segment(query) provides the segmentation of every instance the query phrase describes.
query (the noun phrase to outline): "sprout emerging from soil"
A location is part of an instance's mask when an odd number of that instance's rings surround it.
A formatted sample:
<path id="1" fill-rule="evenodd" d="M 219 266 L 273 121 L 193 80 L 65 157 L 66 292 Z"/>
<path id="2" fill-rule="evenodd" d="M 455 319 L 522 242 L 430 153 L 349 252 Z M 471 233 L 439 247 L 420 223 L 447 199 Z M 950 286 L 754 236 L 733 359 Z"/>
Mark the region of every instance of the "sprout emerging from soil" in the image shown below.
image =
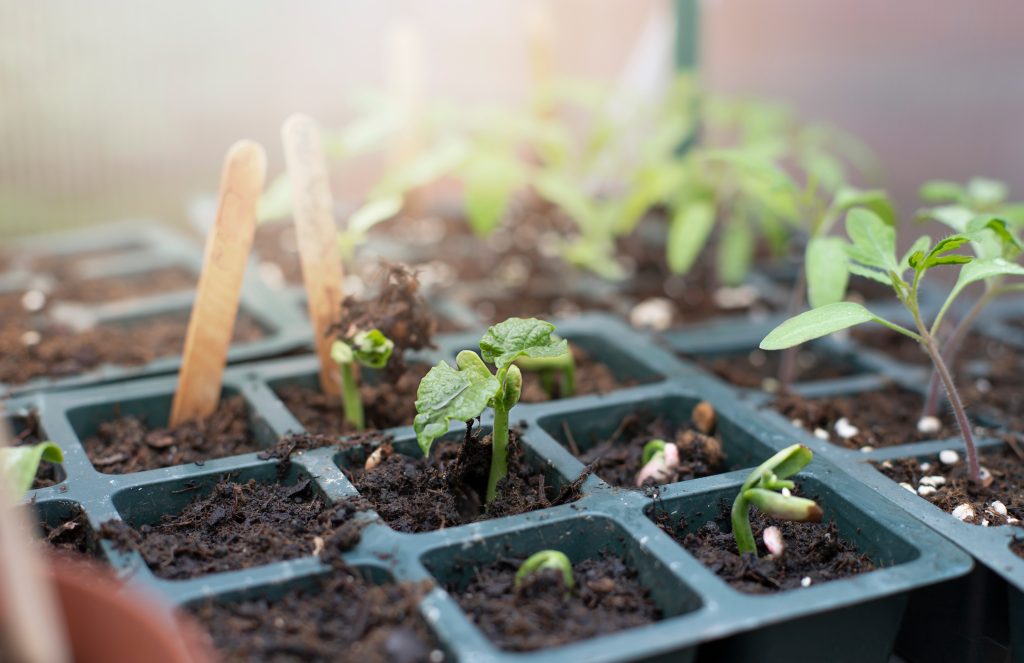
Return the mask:
<path id="1" fill-rule="evenodd" d="M 31 486 L 41 462 L 46 461 L 53 463 L 63 463 L 63 453 L 59 446 L 49 440 L 32 445 L 4 448 L 0 448 L 0 474 L 13 490 L 13 495 L 18 498 L 25 494 Z"/>
<path id="2" fill-rule="evenodd" d="M 553 399 L 557 397 L 567 398 L 575 395 L 575 382 L 576 364 L 571 350 L 564 355 L 556 357 L 546 357 L 536 358 L 524 357 L 517 360 L 516 364 L 524 371 L 539 374 L 542 386 L 549 398 Z M 560 339 L 556 336 L 552 336 L 556 341 Z M 562 379 L 559 384 L 559 375 Z"/>
<path id="3" fill-rule="evenodd" d="M 556 550 L 544 550 L 533 554 L 525 560 L 516 573 L 514 587 L 518 589 L 528 575 L 547 570 L 554 570 L 561 573 L 563 582 L 567 592 L 573 588 L 575 584 L 571 561 L 564 553 Z"/>
<path id="4" fill-rule="evenodd" d="M 821 508 L 812 500 L 793 496 L 787 492 L 796 486 L 787 478 L 794 475 L 812 461 L 813 454 L 807 447 L 797 444 L 782 450 L 763 463 L 750 474 L 742 486 L 733 504 L 731 514 L 732 529 L 740 554 L 756 554 L 757 549 L 749 518 L 749 511 L 752 505 L 767 515 L 780 519 L 797 522 L 820 522 L 823 516 Z M 777 547 L 781 549 L 782 545 L 780 540 Z"/>
<path id="5" fill-rule="evenodd" d="M 642 468 L 636 478 L 636 485 L 640 488 L 648 479 L 657 484 L 665 483 L 671 479 L 673 472 L 679 465 L 680 455 L 677 445 L 673 443 L 667 443 L 661 439 L 655 439 L 650 441 L 644 446 L 642 456 Z"/>
<path id="6" fill-rule="evenodd" d="M 522 387 L 522 373 L 515 363 L 519 358 L 540 359 L 560 359 L 569 352 L 567 342 L 552 335 L 555 328 L 551 323 L 536 319 L 511 318 L 488 329 L 480 341 L 481 354 L 467 350 L 460 352 L 456 358 L 456 369 L 442 361 L 432 368 L 418 386 L 414 427 L 421 450 L 427 455 L 434 440 L 447 433 L 452 420 L 469 421 L 478 417 L 489 407 L 495 410 L 492 437 L 492 457 L 485 502 L 491 503 L 497 495 L 497 483 L 507 475 L 507 458 L 509 435 L 509 411 L 519 400 Z M 496 373 L 492 374 L 485 361 L 495 366 Z"/>
<path id="7" fill-rule="evenodd" d="M 360 395 L 355 369 L 356 363 L 371 369 L 380 369 L 386 366 L 393 352 L 394 343 L 378 329 L 356 333 L 349 342 L 338 340 L 331 347 L 331 358 L 338 364 L 341 376 L 342 402 L 345 419 L 358 430 L 363 430 L 365 426 L 364 410 Z"/>
<path id="8" fill-rule="evenodd" d="M 856 207 L 847 214 L 846 227 L 851 243 L 844 243 L 849 263 L 823 264 L 810 275 L 813 279 L 833 280 L 838 272 L 848 268 L 850 273 L 881 282 L 893 288 L 896 296 L 913 318 L 916 332 L 878 316 L 861 305 L 853 302 L 837 302 L 818 307 L 789 319 L 768 334 L 759 345 L 762 350 L 782 350 L 862 323 L 875 322 L 918 341 L 931 360 L 953 410 L 967 450 L 968 476 L 975 483 L 983 484 L 970 424 L 937 339 L 944 317 L 958 296 L 972 283 L 1010 275 L 1024 275 L 1024 267 L 1000 257 L 984 259 L 951 252 L 967 244 L 992 241 L 992 232 L 997 238 L 1008 234 L 1006 223 L 1000 219 L 981 217 L 968 223 L 965 231 L 948 236 L 933 245 L 929 237 L 922 236 L 899 258 L 896 252 L 896 229 L 870 210 Z M 919 302 L 919 290 L 922 279 L 930 269 L 945 265 L 961 265 L 959 275 L 931 324 L 925 323 Z"/>

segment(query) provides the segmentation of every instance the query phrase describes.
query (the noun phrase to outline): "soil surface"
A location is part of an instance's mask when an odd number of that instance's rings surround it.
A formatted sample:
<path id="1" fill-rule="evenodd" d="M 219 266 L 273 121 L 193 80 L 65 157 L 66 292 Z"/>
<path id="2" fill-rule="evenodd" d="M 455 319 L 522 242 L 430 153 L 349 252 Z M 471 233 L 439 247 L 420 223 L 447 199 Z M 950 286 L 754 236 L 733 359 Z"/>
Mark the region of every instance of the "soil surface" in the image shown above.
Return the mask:
<path id="1" fill-rule="evenodd" d="M 699 356 L 695 358 L 684 355 L 679 355 L 684 359 L 693 361 L 728 382 L 737 386 L 753 389 L 760 389 L 772 393 L 779 391 L 778 378 L 784 352 L 768 352 L 755 350 L 747 354 L 733 354 L 721 356 Z M 808 382 L 835 379 L 855 375 L 860 372 L 848 362 L 813 349 L 801 349 L 797 355 L 797 363 L 796 382 Z"/>
<path id="2" fill-rule="evenodd" d="M 920 433 L 917 427 L 923 405 L 923 397 L 916 393 L 891 385 L 878 390 L 843 396 L 809 399 L 794 393 L 779 395 L 773 403 L 774 408 L 792 421 L 796 420 L 803 429 L 813 432 L 817 429 L 825 430 L 831 443 L 851 449 L 859 449 L 866 446 L 876 448 L 955 436 L 960 434 L 951 415 L 946 413 L 941 417 L 942 427 L 935 433 Z M 836 430 L 836 424 L 843 417 L 859 431 L 850 437 L 841 437 Z"/>
<path id="3" fill-rule="evenodd" d="M 144 420 L 132 414 L 99 424 L 96 435 L 85 439 L 83 445 L 91 462 L 98 471 L 111 474 L 123 474 L 190 463 L 256 451 L 260 449 L 251 429 L 245 399 L 236 394 L 223 399 L 214 414 L 205 419 L 171 428 L 165 427 L 149 428 Z"/>
<path id="4" fill-rule="evenodd" d="M 294 589 L 275 601 L 259 598 L 231 603 L 207 602 L 192 608 L 191 612 L 207 627 L 215 645 L 225 662 L 269 662 L 282 663 L 342 661 L 393 663 L 440 663 L 445 660 L 418 612 L 418 605 L 430 588 L 428 583 L 374 584 L 362 579 L 357 573 L 346 569 L 339 569 L 310 589 Z"/>
<path id="5" fill-rule="evenodd" d="M 14 416 L 12 420 L 14 432 L 13 439 L 14 446 L 29 446 L 34 445 L 47 439 L 41 428 L 38 415 L 35 410 L 30 410 L 26 416 Z M 45 461 L 41 461 L 34 479 L 31 485 L 31 489 L 37 489 L 52 486 L 62 481 L 62 473 L 59 465 Z"/>
<path id="6" fill-rule="evenodd" d="M 333 508 L 316 491 L 310 477 L 303 477 L 294 485 L 258 482 L 253 479 L 241 484 L 226 477 L 220 481 L 209 495 L 198 495 L 178 514 L 163 516 L 156 524 L 133 527 L 121 520 L 111 520 L 101 526 L 100 537 L 111 540 L 120 550 L 137 550 L 158 577 L 169 579 L 186 579 L 219 572 L 255 567 L 273 562 L 328 552 L 340 547 L 348 550 L 358 539 L 358 531 L 351 520 L 352 509 L 344 504 Z"/>
<path id="7" fill-rule="evenodd" d="M 466 439 L 461 443 L 438 441 L 432 447 L 429 459 L 415 458 L 397 453 L 390 454 L 373 470 L 363 470 L 367 456 L 378 446 L 390 442 L 386 437 L 377 437 L 376 443 L 365 440 L 351 447 L 347 457 L 349 466 L 341 468 L 390 528 L 407 533 L 426 532 L 483 520 L 514 515 L 573 501 L 579 498 L 579 487 L 586 474 L 561 490 L 547 483 L 544 474 L 526 462 L 517 430 L 511 430 L 508 454 L 508 476 L 498 484 L 498 497 L 489 505 L 483 506 L 491 457 L 490 436 L 481 438 L 480 428 L 467 429 Z"/>
<path id="8" fill-rule="evenodd" d="M 57 378 L 79 374 L 107 364 L 126 366 L 144 365 L 159 358 L 181 354 L 188 322 L 187 316 L 174 314 L 159 315 L 128 323 L 108 323 L 80 332 L 52 321 L 44 311 L 33 315 L 24 310 L 18 297 L 0 297 L 0 383 L 19 384 L 44 376 Z M 265 336 L 263 329 L 251 316 L 240 314 L 235 326 L 233 343 L 246 343 L 258 340 Z"/>
<path id="9" fill-rule="evenodd" d="M 76 506 L 72 511 L 71 516 L 56 526 L 51 526 L 41 520 L 39 525 L 43 538 L 50 546 L 63 553 L 89 555 L 95 554 L 97 549 L 95 536 L 84 512 L 81 508 Z"/>
<path id="10" fill-rule="evenodd" d="M 105 259 L 117 259 L 146 249 L 145 245 L 137 242 L 130 242 L 116 246 L 82 251 L 61 255 L 57 254 L 33 256 L 29 263 L 31 269 L 38 272 L 55 276 L 59 278 L 78 278 L 77 272 L 85 263 L 99 261 Z"/>
<path id="11" fill-rule="evenodd" d="M 702 434 L 690 424 L 674 425 L 666 419 L 639 411 L 625 417 L 610 437 L 598 441 L 583 452 L 578 445 L 589 441 L 576 439 L 564 425 L 568 449 L 582 462 L 593 469 L 596 475 L 608 483 L 618 487 L 636 489 L 636 476 L 642 468 L 642 456 L 644 444 L 658 438 L 670 443 L 674 442 L 679 450 L 680 462 L 668 483 L 717 474 L 727 469 L 726 454 L 719 438 Z"/>
<path id="12" fill-rule="evenodd" d="M 476 570 L 472 579 L 463 590 L 452 584 L 447 589 L 470 618 L 497 647 L 513 651 L 529 651 L 554 647 L 656 622 L 663 616 L 646 589 L 639 584 L 635 571 L 617 556 L 605 552 L 600 559 L 588 559 L 573 565 L 575 587 L 567 593 L 560 571 L 546 570 L 526 577 L 519 588 L 515 588 L 515 574 L 524 559 L 504 559 Z"/>
<path id="13" fill-rule="evenodd" d="M 1024 520 L 1024 452 L 1019 441 L 1008 437 L 1008 446 L 998 450 L 980 452 L 979 459 L 981 466 L 989 471 L 994 479 L 988 488 L 973 485 L 967 478 L 963 447 L 955 448 L 959 458 L 955 464 L 943 465 L 938 458 L 892 460 L 874 464 L 876 468 L 895 481 L 906 484 L 920 495 L 940 508 L 951 514 L 959 506 L 966 504 L 971 506 L 963 522 L 979 525 L 1015 525 L 1019 527 Z M 1007 513 L 1002 513 L 995 503 L 1000 501 Z M 936 491 L 930 492 L 929 485 Z"/>
<path id="14" fill-rule="evenodd" d="M 75 279 L 62 282 L 51 295 L 53 299 L 85 303 L 105 303 L 163 293 L 195 289 L 198 282 L 198 275 L 191 271 L 182 267 L 169 267 L 122 276 L 93 279 Z"/>
<path id="15" fill-rule="evenodd" d="M 1019 433 L 1024 433 L 1024 373 L 1019 362 L 990 362 L 989 369 L 982 375 L 959 374 L 957 378 L 960 395 L 969 414 L 989 419 Z"/>
<path id="16" fill-rule="evenodd" d="M 773 520 L 755 509 L 751 509 L 751 525 L 758 548 L 758 556 L 740 555 L 730 525 L 731 505 L 723 501 L 718 517 L 703 524 L 696 531 L 688 533 L 686 515 L 673 522 L 667 512 L 657 509 L 651 516 L 658 525 L 705 565 L 735 589 L 746 593 L 763 594 L 801 588 L 809 577 L 812 585 L 872 571 L 877 567 L 866 555 L 858 552 L 853 544 L 841 538 L 834 521 L 819 523 L 799 523 Z M 781 530 L 786 548 L 779 559 L 770 558 L 762 540 L 763 529 L 774 525 Z M 687 514 L 693 519 L 702 519 L 704 513 Z"/>
<path id="17" fill-rule="evenodd" d="M 1018 538 L 1013 541 L 1010 546 L 1011 551 L 1018 556 L 1024 558 L 1024 539 Z"/>
<path id="18" fill-rule="evenodd" d="M 479 316 L 489 324 L 496 324 L 511 317 L 536 318 L 546 320 L 569 319 L 588 311 L 614 311 L 614 305 L 608 301 L 600 301 L 583 297 L 558 295 L 542 296 L 527 294 L 518 294 L 513 297 L 486 297 L 475 299 L 472 306 Z"/>
<path id="19" fill-rule="evenodd" d="M 392 383 L 371 383 L 364 381 L 360 386 L 360 392 L 364 407 L 364 414 L 367 427 L 378 430 L 411 425 L 416 415 L 415 402 L 419 383 L 431 367 L 424 364 L 412 364 Z M 279 387 L 275 392 L 295 418 L 301 423 L 307 432 L 325 435 L 337 435 L 355 432 L 345 419 L 340 399 L 327 396 L 317 389 L 292 384 Z"/>
<path id="20" fill-rule="evenodd" d="M 594 394 L 603 394 L 639 384 L 638 380 L 630 378 L 619 379 L 609 367 L 596 359 L 577 345 L 569 345 L 575 361 L 575 396 Z M 521 402 L 536 403 L 552 400 L 552 396 L 545 390 L 540 374 L 524 370 Z M 564 397 L 562 391 L 563 381 L 560 373 L 554 376 L 553 387 L 553 397 L 556 399 Z"/>

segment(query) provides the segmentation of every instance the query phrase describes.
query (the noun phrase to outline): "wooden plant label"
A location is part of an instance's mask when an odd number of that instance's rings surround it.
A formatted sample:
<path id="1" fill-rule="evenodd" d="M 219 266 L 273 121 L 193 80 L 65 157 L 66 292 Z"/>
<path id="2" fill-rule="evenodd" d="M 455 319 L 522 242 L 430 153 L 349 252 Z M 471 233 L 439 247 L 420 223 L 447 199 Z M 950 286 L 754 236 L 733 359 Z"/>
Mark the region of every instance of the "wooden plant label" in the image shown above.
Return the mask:
<path id="1" fill-rule="evenodd" d="M 319 363 L 319 374 L 321 389 L 325 395 L 340 397 L 340 374 L 330 355 L 333 336 L 329 331 L 340 319 L 343 288 L 343 274 L 333 213 L 333 206 L 321 134 L 315 122 L 308 116 L 297 114 L 288 118 L 282 129 L 285 157 L 292 188 L 298 247 L 303 277 Z"/>
<path id="2" fill-rule="evenodd" d="M 254 238 L 257 205 L 264 186 L 266 167 L 266 155 L 263 147 L 251 141 L 239 141 L 232 146 L 226 156 L 222 173 L 217 215 L 205 246 L 204 261 L 188 326 L 177 390 L 172 407 L 170 425 L 174 426 L 211 415 L 218 405 L 224 372 L 237 314 L 244 274 Z"/>

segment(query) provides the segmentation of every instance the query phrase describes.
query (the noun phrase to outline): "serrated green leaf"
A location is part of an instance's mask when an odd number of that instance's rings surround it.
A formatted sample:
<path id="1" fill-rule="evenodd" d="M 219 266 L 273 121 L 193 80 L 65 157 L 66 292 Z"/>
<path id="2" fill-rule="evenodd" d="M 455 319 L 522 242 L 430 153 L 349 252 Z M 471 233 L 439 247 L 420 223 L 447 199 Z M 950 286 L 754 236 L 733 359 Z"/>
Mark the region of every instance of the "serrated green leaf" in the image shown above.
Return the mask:
<path id="1" fill-rule="evenodd" d="M 1003 245 L 1005 249 L 1012 249 L 1018 251 L 1024 248 L 1021 242 L 1013 233 L 1009 228 L 1007 223 L 1004 219 L 990 215 L 979 215 L 970 221 L 967 225 L 967 232 L 974 234 L 989 230 L 996 236 Z"/>
<path id="2" fill-rule="evenodd" d="M 975 259 L 971 256 L 967 256 L 956 254 L 943 256 L 928 259 L 925 264 L 926 269 L 937 266 L 956 264 L 967 264 Z"/>
<path id="3" fill-rule="evenodd" d="M 708 200 L 698 200 L 687 204 L 676 210 L 670 223 L 667 240 L 667 260 L 670 270 L 676 274 L 685 274 L 690 269 L 706 243 L 715 221 L 715 208 Z"/>
<path id="4" fill-rule="evenodd" d="M 939 222 L 959 233 L 966 232 L 968 224 L 975 216 L 975 212 L 965 206 L 959 205 L 946 205 L 918 211 L 918 219 L 923 221 L 930 220 L 934 220 Z"/>
<path id="5" fill-rule="evenodd" d="M 880 268 L 887 271 L 899 269 L 895 254 L 895 229 L 886 223 L 875 213 L 863 208 L 854 208 L 847 213 L 846 224 L 847 233 L 854 244 L 849 251 L 850 258 L 867 266 Z"/>
<path id="6" fill-rule="evenodd" d="M 870 279 L 888 286 L 892 285 L 889 276 L 884 272 L 871 268 L 865 267 L 856 263 L 849 263 L 848 268 L 851 274 Z"/>
<path id="7" fill-rule="evenodd" d="M 457 370 L 445 362 L 441 362 L 434 366 L 420 382 L 417 392 L 416 408 L 417 414 L 414 420 L 414 429 L 419 444 L 425 455 L 429 453 L 433 441 L 447 433 L 452 420 L 469 421 L 479 416 L 496 395 L 500 387 L 498 380 L 490 371 L 477 354 L 471 351 L 462 351 L 456 358 Z"/>
<path id="8" fill-rule="evenodd" d="M 930 237 L 926 235 L 918 238 L 906 252 L 900 261 L 898 271 L 901 273 L 913 266 L 910 259 L 918 253 L 921 259 L 928 251 L 931 244 Z"/>
<path id="9" fill-rule="evenodd" d="M 876 320 L 876 316 L 860 304 L 849 302 L 838 302 L 810 310 L 787 320 L 770 332 L 761 342 L 759 346 L 761 350 L 778 350 L 798 345 L 810 340 L 828 335 L 855 325 Z"/>
<path id="10" fill-rule="evenodd" d="M 807 287 L 808 301 L 812 309 L 841 301 L 845 296 L 849 278 L 849 273 L 846 244 L 842 239 L 835 237 L 815 237 L 808 242 L 805 258 L 805 267 L 807 275 Z"/>
<path id="11" fill-rule="evenodd" d="M 41 462 L 46 461 L 53 463 L 63 463 L 63 452 L 54 442 L 46 441 L 37 444 L 13 447 L 0 448 L 0 477 L 9 482 L 15 497 L 19 498 L 30 489 Z"/>
<path id="12" fill-rule="evenodd" d="M 926 202 L 931 203 L 935 203 L 958 202 L 962 200 L 965 194 L 964 188 L 959 184 L 955 182 L 940 180 L 935 180 L 927 182 L 920 187 L 919 194 L 920 198 Z"/>
<path id="13" fill-rule="evenodd" d="M 493 364 L 501 371 L 505 369 L 520 357 L 537 358 L 549 358 L 560 357 L 568 353 L 567 341 L 551 335 L 555 329 L 554 325 L 548 322 L 536 319 L 511 318 L 489 328 L 480 341 L 481 352 L 484 360 Z"/>
<path id="14" fill-rule="evenodd" d="M 970 256 L 954 255 L 943 255 L 962 246 L 970 241 L 970 238 L 964 235 L 956 234 L 942 239 L 929 251 L 921 262 L 913 265 L 915 269 L 928 269 L 935 266 L 947 264 L 962 264 L 968 262 L 972 259 Z"/>

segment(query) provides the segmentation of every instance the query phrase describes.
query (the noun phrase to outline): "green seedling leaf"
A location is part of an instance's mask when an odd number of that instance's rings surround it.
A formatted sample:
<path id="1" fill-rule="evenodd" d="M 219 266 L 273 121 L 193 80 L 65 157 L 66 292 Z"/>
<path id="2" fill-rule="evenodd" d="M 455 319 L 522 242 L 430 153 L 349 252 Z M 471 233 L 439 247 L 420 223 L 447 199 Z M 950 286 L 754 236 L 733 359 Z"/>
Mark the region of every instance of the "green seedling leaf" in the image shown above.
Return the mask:
<path id="1" fill-rule="evenodd" d="M 373 329 L 365 332 L 359 332 L 354 336 L 351 349 L 355 359 L 364 366 L 374 369 L 384 368 L 392 355 L 394 347 L 393 341 L 389 339 L 378 329 Z"/>
<path id="2" fill-rule="evenodd" d="M 934 180 L 925 183 L 919 190 L 919 196 L 926 202 L 934 204 L 959 202 L 963 200 L 966 192 L 962 186 L 955 182 L 940 180 Z"/>
<path id="3" fill-rule="evenodd" d="M 887 286 L 892 286 L 891 280 L 887 274 L 881 271 L 860 265 L 856 263 L 848 263 L 847 267 L 851 274 L 874 280 Z"/>
<path id="4" fill-rule="evenodd" d="M 834 237 L 814 237 L 808 243 L 805 259 L 805 267 L 807 274 L 808 300 L 811 307 L 815 308 L 842 301 L 845 296 L 849 278 L 849 270 L 846 250 L 848 245 L 842 239 Z"/>
<path id="5" fill-rule="evenodd" d="M 685 205 L 676 210 L 669 228 L 667 242 L 667 260 L 670 270 L 676 274 L 685 274 L 690 269 L 706 243 L 713 226 L 715 218 L 715 207 L 707 200 L 698 200 Z"/>
<path id="6" fill-rule="evenodd" d="M 1006 200 L 1008 196 L 1008 186 L 1003 182 L 986 178 L 972 178 L 967 185 L 967 193 L 974 208 L 979 209 L 990 208 L 1000 204 Z"/>
<path id="7" fill-rule="evenodd" d="M 652 459 L 655 454 L 664 452 L 666 447 L 666 442 L 661 439 L 655 439 L 646 443 L 643 448 L 641 465 L 646 465 Z"/>
<path id="8" fill-rule="evenodd" d="M 971 220 L 967 225 L 967 232 L 973 235 L 981 233 L 985 230 L 989 230 L 998 237 L 1003 246 L 1003 251 L 1020 252 L 1024 247 L 1020 241 L 1009 228 L 1005 220 L 1001 218 L 989 215 L 980 215 Z"/>
<path id="9" fill-rule="evenodd" d="M 903 273 L 907 268 L 912 268 L 911 259 L 917 256 L 915 262 L 923 258 L 928 251 L 931 245 L 931 240 L 929 236 L 920 236 L 906 252 L 900 261 L 898 272 Z M 885 282 L 888 284 L 888 278 Z"/>
<path id="10" fill-rule="evenodd" d="M 754 506 L 767 515 L 780 519 L 797 522 L 821 522 L 823 515 L 823 511 L 813 500 L 792 496 L 787 496 L 771 490 L 755 488 L 744 491 L 743 496 L 747 503 Z"/>
<path id="11" fill-rule="evenodd" d="M 465 209 L 470 226 L 477 235 L 483 237 L 489 236 L 499 225 L 506 212 L 509 201 L 515 191 L 525 185 L 526 179 L 525 169 L 517 158 L 501 152 L 495 151 L 475 155 L 466 165 L 463 180 L 465 191 Z"/>
<path id="12" fill-rule="evenodd" d="M 758 346 L 763 350 L 779 350 L 801 344 L 809 340 L 825 336 L 849 327 L 879 319 L 861 304 L 850 302 L 838 302 L 810 310 L 784 322 L 769 333 Z"/>
<path id="13" fill-rule="evenodd" d="M 975 282 L 1005 275 L 1024 276 L 1024 266 L 999 258 L 980 260 L 974 260 L 966 264 L 961 268 L 959 276 L 949 296 L 948 301 L 955 299 L 965 287 Z"/>
<path id="14" fill-rule="evenodd" d="M 779 451 L 752 472 L 744 485 L 749 488 L 757 485 L 762 477 L 770 473 L 776 480 L 785 479 L 796 474 L 813 460 L 813 452 L 804 445 L 796 444 Z"/>
<path id="15" fill-rule="evenodd" d="M 854 208 L 847 214 L 846 225 L 847 233 L 854 244 L 849 250 L 849 254 L 852 259 L 866 266 L 879 268 L 887 271 L 899 269 L 895 254 L 896 248 L 895 229 L 886 223 L 875 213 L 863 208 Z"/>
<path id="16" fill-rule="evenodd" d="M 540 174 L 534 178 L 533 185 L 538 195 L 561 209 L 578 223 L 585 226 L 594 223 L 597 215 L 591 200 L 583 190 L 574 182 L 562 174 L 554 171 L 549 171 Z"/>
<path id="17" fill-rule="evenodd" d="M 9 447 L 0 449 L 0 476 L 9 482 L 15 497 L 19 498 L 29 490 L 35 477 L 41 462 L 46 461 L 53 463 L 63 463 L 63 452 L 54 442 L 46 441 L 34 445 L 28 446 Z"/>
<path id="18" fill-rule="evenodd" d="M 896 223 L 896 213 L 888 193 L 880 189 L 863 190 L 847 186 L 839 189 L 834 198 L 833 207 L 836 212 L 845 212 L 856 207 L 862 207 L 871 211 L 889 225 L 895 227 Z"/>
<path id="19" fill-rule="evenodd" d="M 525 357 L 536 359 L 560 357 L 569 353 L 566 340 L 551 336 L 555 328 L 551 323 L 533 318 L 528 319 L 511 318 L 489 328 L 480 341 L 481 352 L 484 360 L 495 365 L 499 372 L 503 371 L 518 358 Z"/>
<path id="20" fill-rule="evenodd" d="M 337 340 L 332 343 L 330 354 L 332 361 L 340 365 L 349 365 L 353 363 L 355 357 L 352 347 L 344 341 Z"/>
<path id="21" fill-rule="evenodd" d="M 567 590 L 573 588 L 575 584 L 571 562 L 565 554 L 559 551 L 551 550 L 545 550 L 536 553 L 527 558 L 517 571 L 514 582 L 514 587 L 518 589 L 527 576 L 542 570 L 552 569 L 562 573 L 563 582 Z"/>
<path id="22" fill-rule="evenodd" d="M 730 219 L 718 244 L 716 267 L 719 281 L 722 285 L 733 287 L 741 285 L 746 279 L 749 273 L 755 250 L 756 239 L 749 224 L 744 216 L 737 213 Z"/>
<path id="23" fill-rule="evenodd" d="M 471 351 L 461 351 L 456 359 L 457 369 L 444 362 L 440 362 L 429 371 L 418 387 L 416 405 L 417 414 L 414 420 L 414 430 L 423 453 L 428 454 L 433 441 L 447 433 L 451 420 L 468 421 L 478 417 L 495 397 L 500 387 L 498 380 L 490 371 L 477 354 Z"/>

